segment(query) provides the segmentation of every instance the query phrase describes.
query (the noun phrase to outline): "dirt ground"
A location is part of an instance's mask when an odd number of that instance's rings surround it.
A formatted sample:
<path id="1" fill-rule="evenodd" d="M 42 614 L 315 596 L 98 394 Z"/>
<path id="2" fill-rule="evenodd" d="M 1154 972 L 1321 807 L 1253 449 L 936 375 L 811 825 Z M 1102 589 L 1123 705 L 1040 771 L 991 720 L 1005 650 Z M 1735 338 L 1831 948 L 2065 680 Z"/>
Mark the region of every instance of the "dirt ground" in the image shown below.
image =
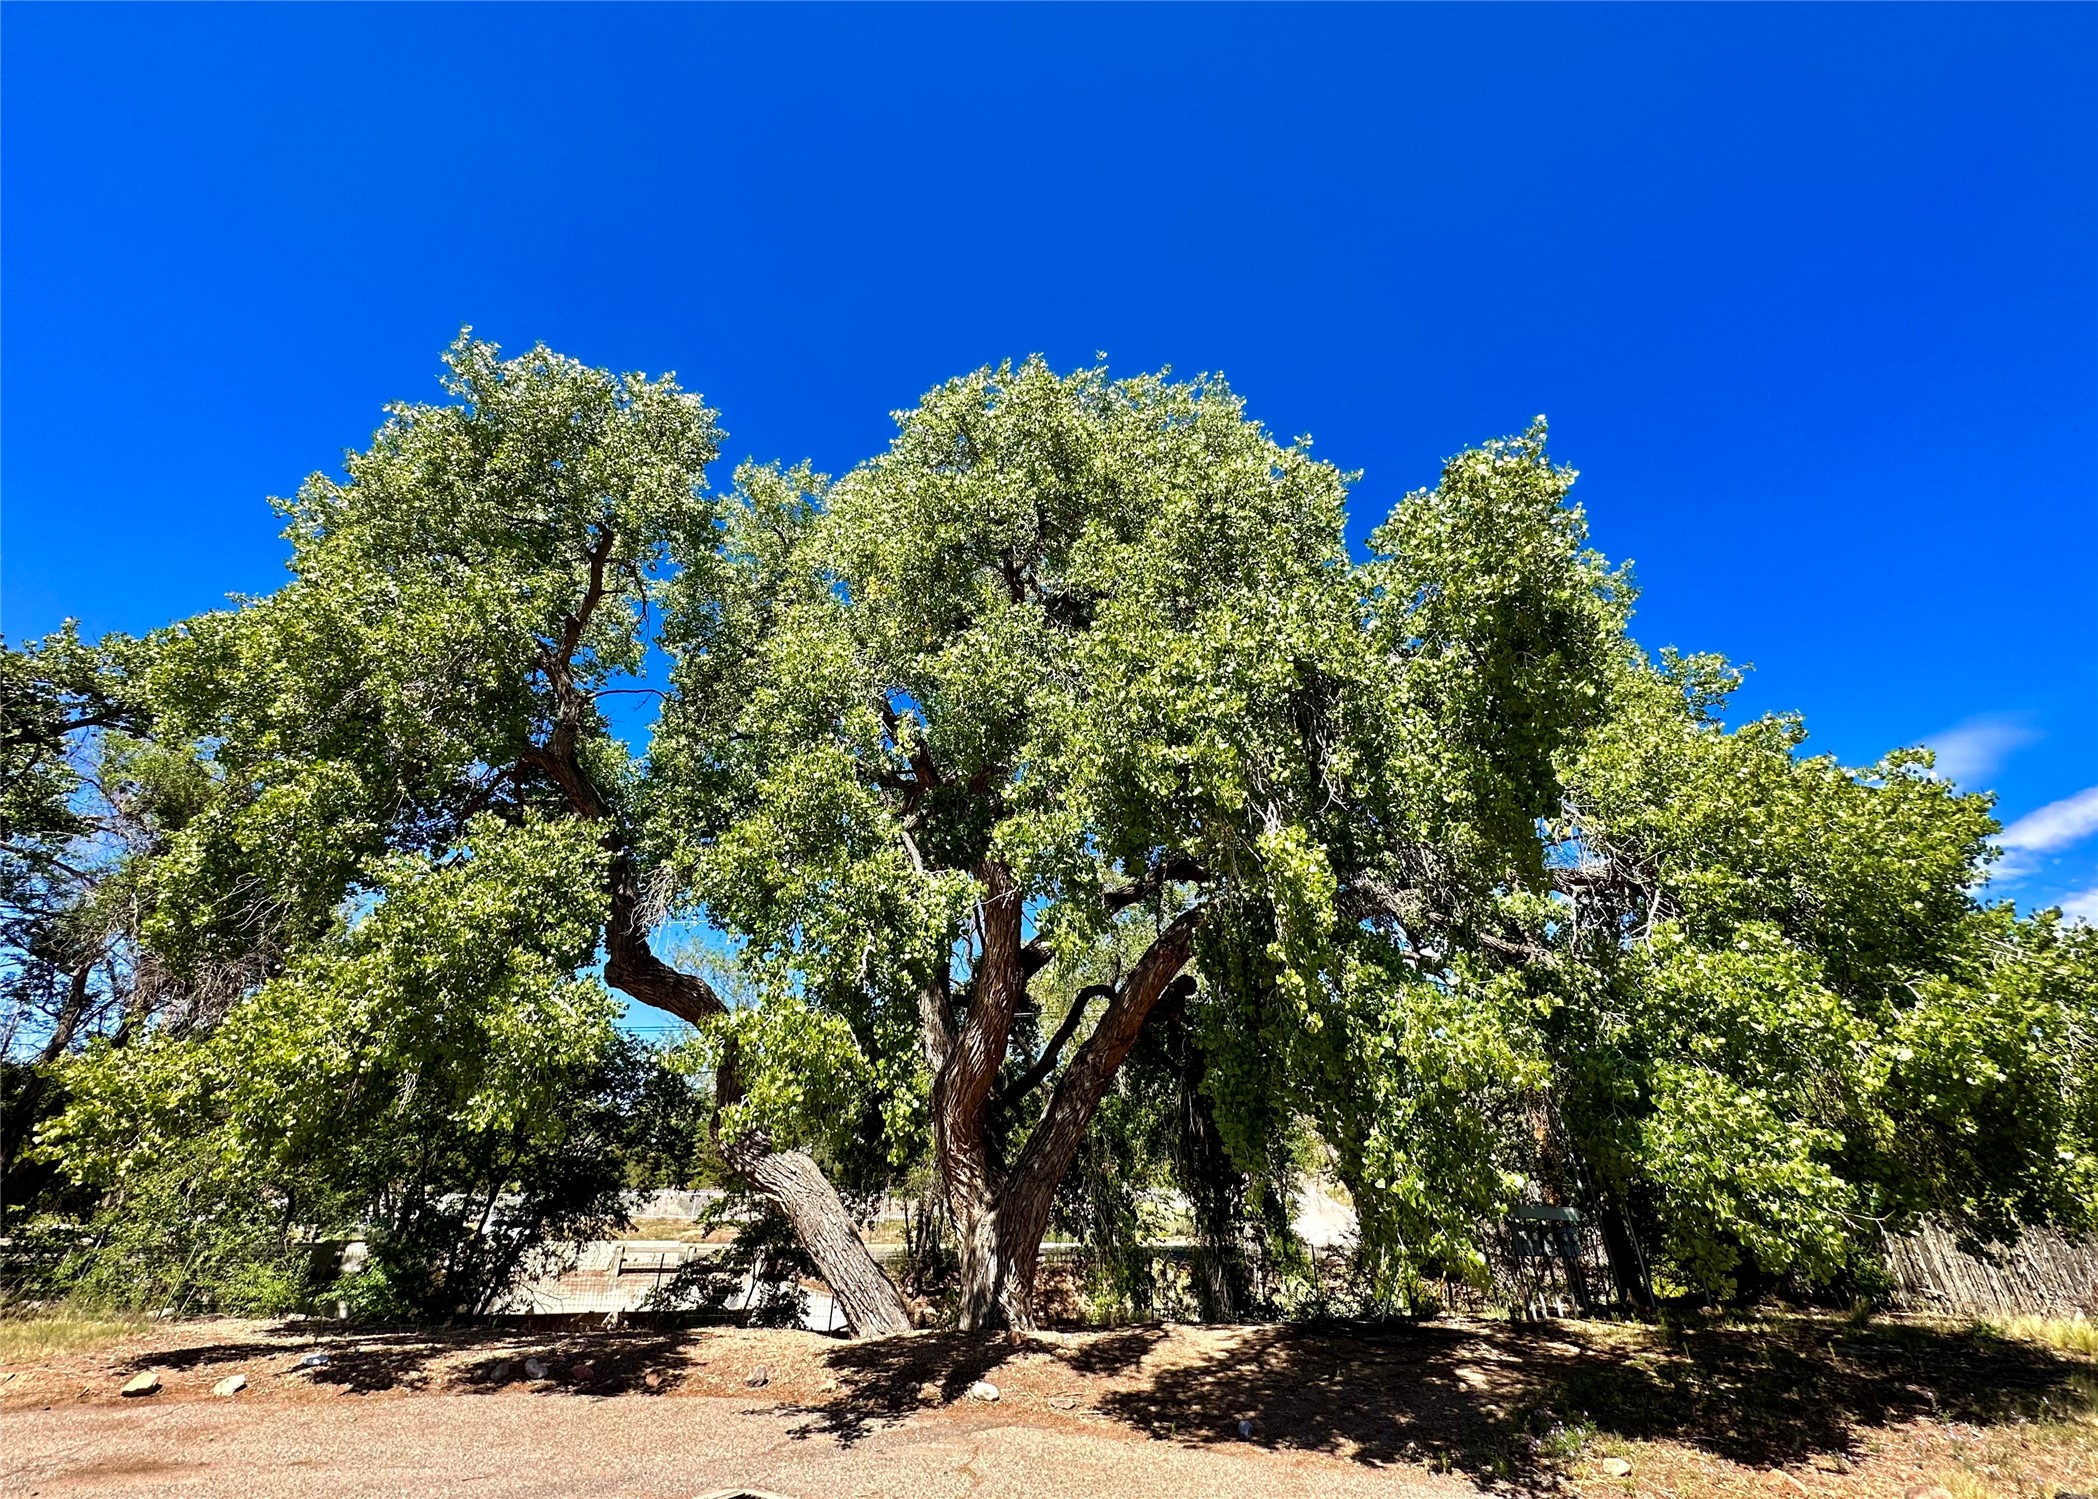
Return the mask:
<path id="1" fill-rule="evenodd" d="M 937 1332 L 859 1344 L 804 1333 L 735 1330 L 351 1331 L 328 1324 L 205 1320 L 157 1326 L 113 1347 L 0 1369 L 0 1494 L 590 1495 L 618 1499 L 675 1499 L 745 1488 L 811 1499 L 818 1495 L 1453 1495 L 1489 1490 L 1693 1499 L 1722 1494 L 1898 1499 L 1914 1485 L 1941 1485 L 1953 1499 L 2043 1499 L 2098 1492 L 2098 1364 L 2031 1344 L 1913 1323 L 1788 1317 L 1669 1330 L 1596 1322 L 1139 1328 L 988 1338 Z M 126 1399 L 122 1383 L 148 1369 L 160 1375 L 156 1394 Z M 235 1372 L 248 1380 L 240 1394 L 214 1398 L 211 1385 Z M 996 1402 L 971 1397 L 979 1379 L 997 1386 Z"/>

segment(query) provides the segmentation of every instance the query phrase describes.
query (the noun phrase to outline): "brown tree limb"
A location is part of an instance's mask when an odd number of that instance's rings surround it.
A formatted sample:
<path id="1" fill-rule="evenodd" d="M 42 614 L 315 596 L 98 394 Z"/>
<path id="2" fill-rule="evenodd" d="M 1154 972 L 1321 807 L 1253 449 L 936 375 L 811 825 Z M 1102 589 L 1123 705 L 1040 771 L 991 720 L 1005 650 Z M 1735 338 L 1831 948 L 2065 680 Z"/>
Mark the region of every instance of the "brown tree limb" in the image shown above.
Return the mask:
<path id="1" fill-rule="evenodd" d="M 631 997 L 696 1025 L 727 1013 L 727 1005 L 708 981 L 667 964 L 653 952 L 639 866 L 606 797 L 581 762 L 579 750 L 586 700 L 574 679 L 574 658 L 592 616 L 605 596 L 604 576 L 614 537 L 607 527 L 589 552 L 589 578 L 576 610 L 564 616 L 559 642 L 541 657 L 554 697 L 554 726 L 546 744 L 530 746 L 520 756 L 521 763 L 544 774 L 560 790 L 572 817 L 603 826 L 601 845 L 610 856 L 605 980 Z M 725 1159 L 789 1220 L 801 1244 L 826 1279 L 856 1334 L 882 1336 L 910 1330 L 911 1308 L 874 1259 L 845 1206 L 817 1163 L 804 1152 L 777 1150 L 764 1130 L 746 1128 L 717 1138 Z M 717 1108 L 739 1096 L 732 1052 L 717 1071 Z"/>
<path id="2" fill-rule="evenodd" d="M 1053 1069 L 1093 999 L 1113 997 L 1114 989 L 1107 985 L 1090 985 L 1078 991 L 1055 1032 L 1044 1044 L 1038 1057 L 1021 1075 L 997 1090 L 994 1101 L 1000 1108 L 1008 1108 L 1039 1085 Z"/>
<path id="3" fill-rule="evenodd" d="M 964 1284 L 964 1326 L 983 1326 L 999 1319 L 1019 1328 L 1034 1326 L 1033 1291 L 1040 1246 L 1058 1186 L 1068 1172 L 1086 1128 L 1150 1014 L 1186 966 L 1205 909 L 1199 907 L 1174 918 L 1154 940 L 1110 999 L 1106 1012 L 1061 1075 L 1046 1108 L 998 1196 L 993 1220 L 978 1230 L 993 1241 L 981 1247 L 988 1273 L 979 1272 L 977 1284 Z"/>

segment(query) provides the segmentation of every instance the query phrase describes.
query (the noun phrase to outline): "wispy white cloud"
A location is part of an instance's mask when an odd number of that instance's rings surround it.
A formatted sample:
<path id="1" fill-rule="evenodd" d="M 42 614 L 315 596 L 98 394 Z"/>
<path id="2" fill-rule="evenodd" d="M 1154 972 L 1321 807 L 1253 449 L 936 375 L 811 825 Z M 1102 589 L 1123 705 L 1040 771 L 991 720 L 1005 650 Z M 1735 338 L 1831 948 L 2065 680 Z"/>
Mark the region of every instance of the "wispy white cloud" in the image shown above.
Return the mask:
<path id="1" fill-rule="evenodd" d="M 2039 853 L 2067 847 L 2098 831 L 2098 786 L 2094 786 L 2028 813 L 2005 828 L 1998 840 L 2002 847 L 2013 852 Z"/>
<path id="2" fill-rule="evenodd" d="M 1978 716 L 1926 738 L 1923 744 L 1934 751 L 1936 775 L 1970 788 L 1998 770 L 2011 753 L 2041 737 L 2039 731 L 2018 719 L 2000 716 Z"/>
<path id="3" fill-rule="evenodd" d="M 2066 897 L 2058 903 L 2066 916 L 2098 927 L 2098 886 Z"/>

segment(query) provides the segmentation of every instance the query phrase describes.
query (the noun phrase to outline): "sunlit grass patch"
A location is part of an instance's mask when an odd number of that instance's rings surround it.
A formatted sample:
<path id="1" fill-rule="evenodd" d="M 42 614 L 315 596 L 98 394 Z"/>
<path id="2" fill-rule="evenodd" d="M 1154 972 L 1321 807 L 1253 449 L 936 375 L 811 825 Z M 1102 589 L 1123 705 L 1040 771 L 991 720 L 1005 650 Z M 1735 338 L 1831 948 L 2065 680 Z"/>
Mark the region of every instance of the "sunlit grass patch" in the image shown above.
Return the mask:
<path id="1" fill-rule="evenodd" d="M 1941 1485 L 1952 1495 L 1952 1499 L 2002 1499 L 1996 1489 L 1976 1474 L 1963 1468 L 1945 1474 Z"/>
<path id="2" fill-rule="evenodd" d="M 0 1317 L 0 1365 L 32 1363 L 56 1356 L 104 1347 L 140 1331 L 147 1325 L 144 1315 L 115 1312 L 87 1311 L 64 1305 L 29 1311 L 13 1312 Z"/>
<path id="3" fill-rule="evenodd" d="M 2061 1351 L 2098 1358 L 2098 1323 L 2080 1315 L 2068 1318 L 2025 1315 L 1990 1324 L 1993 1330 L 2008 1338 L 2045 1345 Z"/>

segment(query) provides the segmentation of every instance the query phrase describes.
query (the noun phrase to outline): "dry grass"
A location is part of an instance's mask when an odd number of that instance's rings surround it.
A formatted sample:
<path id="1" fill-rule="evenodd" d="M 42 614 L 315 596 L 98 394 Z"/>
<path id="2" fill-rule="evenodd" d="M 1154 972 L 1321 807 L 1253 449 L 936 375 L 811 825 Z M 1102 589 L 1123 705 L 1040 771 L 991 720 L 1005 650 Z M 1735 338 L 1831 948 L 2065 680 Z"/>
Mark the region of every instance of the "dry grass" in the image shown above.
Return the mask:
<path id="1" fill-rule="evenodd" d="M 2098 1323 L 2078 1315 L 2072 1318 L 2021 1316 L 1991 1326 L 1993 1330 L 2006 1337 L 2039 1344 L 2064 1352 L 2098 1358 Z"/>
<path id="2" fill-rule="evenodd" d="M 734 1237 L 735 1225 L 717 1225 L 711 1231 L 690 1218 L 658 1219 L 638 1219 L 617 1237 L 627 1241 L 668 1241 L 692 1244 L 729 1241 Z"/>
<path id="3" fill-rule="evenodd" d="M 40 1362 L 58 1356 L 95 1350 L 139 1333 L 149 1324 L 142 1315 L 117 1312 L 90 1312 L 62 1304 L 55 1307 L 0 1317 L 0 1365 L 20 1365 Z"/>
<path id="4" fill-rule="evenodd" d="M 2074 1397 L 2081 1401 L 2080 1418 L 2098 1424 L 2098 1375 L 2078 1375 L 2071 1376 L 2068 1383 Z"/>
<path id="5" fill-rule="evenodd" d="M 1942 1486 L 1952 1495 L 1952 1499 L 2000 1499 L 1997 1490 L 1977 1474 L 1961 1469 L 1945 1475 Z"/>

